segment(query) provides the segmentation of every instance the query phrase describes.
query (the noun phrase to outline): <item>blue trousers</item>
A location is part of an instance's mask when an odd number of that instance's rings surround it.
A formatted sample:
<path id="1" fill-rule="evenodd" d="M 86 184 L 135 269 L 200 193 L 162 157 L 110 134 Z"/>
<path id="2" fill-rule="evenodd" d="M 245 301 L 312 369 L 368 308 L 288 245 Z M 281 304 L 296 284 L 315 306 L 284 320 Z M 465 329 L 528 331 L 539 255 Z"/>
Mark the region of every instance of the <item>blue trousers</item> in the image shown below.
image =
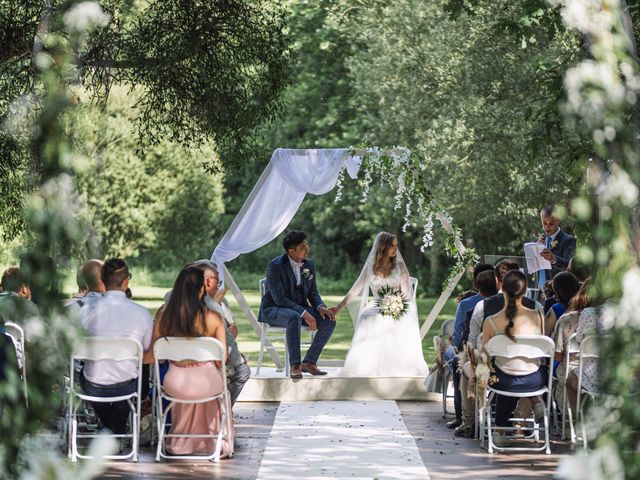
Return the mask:
<path id="1" fill-rule="evenodd" d="M 537 371 L 527 375 L 516 376 L 505 373 L 496 366 L 495 374 L 499 381 L 493 386 L 497 389 L 517 393 L 524 393 L 538 390 L 542 388 L 546 385 L 546 368 L 539 368 Z M 496 426 L 511 426 L 509 420 L 516 406 L 519 399 L 515 397 L 502 396 L 498 394 L 496 397 L 496 405 L 495 422 Z"/>
<path id="2" fill-rule="evenodd" d="M 297 311 L 291 309 L 276 307 L 269 307 L 264 310 L 264 318 L 269 319 L 268 323 L 273 326 L 286 328 L 287 345 L 289 354 L 290 365 L 301 365 L 300 340 L 301 328 L 303 324 L 308 326 Z M 336 325 L 335 321 L 325 319 L 314 309 L 310 307 L 302 307 L 316 319 L 318 329 L 314 337 L 313 341 L 306 354 L 303 361 L 316 364 L 322 351 L 332 334 Z"/>

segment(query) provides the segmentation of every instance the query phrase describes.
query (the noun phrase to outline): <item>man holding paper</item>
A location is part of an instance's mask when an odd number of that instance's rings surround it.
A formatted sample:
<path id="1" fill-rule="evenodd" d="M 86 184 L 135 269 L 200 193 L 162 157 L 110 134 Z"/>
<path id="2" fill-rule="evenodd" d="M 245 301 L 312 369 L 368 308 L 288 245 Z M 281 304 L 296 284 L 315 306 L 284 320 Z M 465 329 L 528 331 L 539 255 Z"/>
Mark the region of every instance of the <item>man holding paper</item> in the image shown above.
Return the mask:
<path id="1" fill-rule="evenodd" d="M 543 287 L 546 281 L 550 280 L 557 274 L 566 270 L 570 260 L 576 254 L 576 239 L 560 229 L 560 221 L 554 214 L 554 206 L 547 206 L 542 209 L 540 215 L 543 232 L 538 239 L 537 243 L 543 244 L 545 248 L 541 250 L 539 255 L 550 263 L 551 269 L 541 270 L 538 276 L 538 283 L 539 289 Z"/>

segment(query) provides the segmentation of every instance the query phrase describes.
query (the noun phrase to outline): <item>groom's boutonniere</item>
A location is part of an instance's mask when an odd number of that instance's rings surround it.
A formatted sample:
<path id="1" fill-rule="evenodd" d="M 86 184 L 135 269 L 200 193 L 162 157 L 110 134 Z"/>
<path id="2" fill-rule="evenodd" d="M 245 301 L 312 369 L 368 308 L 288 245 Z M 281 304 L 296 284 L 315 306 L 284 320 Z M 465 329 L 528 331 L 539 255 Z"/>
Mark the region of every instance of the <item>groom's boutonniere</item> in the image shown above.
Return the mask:
<path id="1" fill-rule="evenodd" d="M 557 247 L 558 242 L 557 240 L 553 240 L 550 244 L 550 248 L 552 249 L 556 248 L 556 245 Z"/>
<path id="2" fill-rule="evenodd" d="M 310 280 L 314 277 L 313 276 L 308 268 L 304 268 L 302 271 L 302 275 L 303 275 L 305 279 Z"/>

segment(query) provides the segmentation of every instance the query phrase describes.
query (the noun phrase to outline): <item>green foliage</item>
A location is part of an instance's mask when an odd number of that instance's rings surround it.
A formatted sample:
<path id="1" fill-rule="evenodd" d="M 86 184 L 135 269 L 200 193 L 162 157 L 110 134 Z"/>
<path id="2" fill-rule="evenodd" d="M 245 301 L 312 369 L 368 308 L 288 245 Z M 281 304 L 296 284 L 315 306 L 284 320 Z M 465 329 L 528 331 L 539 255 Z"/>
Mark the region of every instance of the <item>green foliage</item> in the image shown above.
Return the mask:
<path id="1" fill-rule="evenodd" d="M 206 145 L 210 141 L 222 142 L 229 151 L 243 151 L 246 136 L 257 123 L 273 117 L 280 110 L 280 93 L 286 84 L 289 60 L 282 10 L 277 3 L 264 1 L 220 0 L 145 0 L 133 2 L 126 0 L 103 0 L 99 2 L 109 15 L 109 20 L 80 41 L 68 33 L 73 25 L 67 25 L 63 16 L 66 8 L 75 3 L 61 0 L 5 0 L 0 3 L 0 37 L 3 47 L 0 57 L 0 125 L 11 120 L 16 99 L 22 98 L 31 117 L 41 106 L 43 86 L 34 74 L 35 54 L 43 49 L 55 55 L 72 54 L 77 71 L 66 66 L 64 81 L 80 81 L 95 98 L 104 99 L 116 85 L 136 88 L 139 96 L 134 120 L 138 136 L 138 149 L 157 145 L 168 138 L 187 147 Z M 22 198 L 32 185 L 36 185 L 43 166 L 38 163 L 38 156 L 26 148 L 31 134 L 29 121 L 19 131 L 3 132 L 0 137 L 0 207 L 3 213 L 0 220 L 6 236 L 19 234 L 24 222 L 21 212 Z M 60 34 L 58 43 L 50 46 L 45 42 L 34 43 L 34 39 L 53 34 Z M 211 171 L 217 169 L 221 163 L 211 157 L 204 162 Z M 13 179 L 3 174 L 12 171 Z"/>
<path id="2" fill-rule="evenodd" d="M 0 461 L 4 478 L 17 478 L 19 474 L 18 454 L 22 440 L 40 431 L 54 416 L 62 397 L 52 391 L 60 385 L 66 370 L 71 346 L 77 338 L 75 323 L 61 314 L 57 288 L 57 256 L 64 253 L 84 235 L 83 226 L 77 215 L 79 205 L 72 180 L 72 152 L 60 118 L 71 105 L 71 98 L 63 80 L 69 58 L 62 54 L 55 59 L 40 53 L 37 72 L 38 79 L 43 86 L 42 108 L 34 120 L 32 140 L 30 146 L 34 158 L 42 168 L 42 184 L 29 198 L 25 215 L 34 242 L 22 258 L 21 268 L 39 305 L 40 317 L 15 319 L 25 325 L 28 338 L 27 355 L 29 408 L 23 403 L 20 394 L 21 382 L 17 375 L 10 375 L 0 388 L 0 403 L 3 407 L 0 418 Z M 65 40 L 54 35 L 46 39 L 49 47 L 54 47 Z"/>
<path id="3" fill-rule="evenodd" d="M 213 249 L 213 237 L 220 234 L 218 219 L 223 209 L 221 180 L 204 170 L 204 164 L 211 164 L 217 160 L 211 145 L 199 149 L 187 148 L 165 139 L 143 151 L 137 150 L 138 143 L 134 123 L 139 95 L 114 87 L 104 110 L 86 102 L 75 112 L 73 133 L 76 150 L 83 157 L 82 168 L 78 175 L 78 188 L 88 207 L 87 217 L 91 219 L 96 235 L 97 250 L 92 253 L 99 256 L 139 257 L 138 261 L 154 269 L 178 267 L 197 258 L 208 257 Z"/>
<path id="4" fill-rule="evenodd" d="M 364 141 L 407 145 L 423 159 L 427 188 L 446 208 L 472 244 L 482 253 L 519 253 L 524 240 L 534 237 L 539 227 L 536 215 L 540 207 L 555 200 L 560 203 L 579 187 L 574 177 L 576 160 L 585 156 L 588 146 L 576 135 L 559 127 L 562 123 L 557 107 L 563 70 L 579 56 L 579 45 L 574 35 L 547 29 L 540 29 L 536 40 L 522 48 L 521 39 L 503 25 L 509 20 L 522 18 L 527 8 L 519 2 L 475 2 L 473 15 L 461 13 L 454 21 L 437 1 L 421 7 L 414 0 L 403 0 L 390 4 L 378 4 L 366 14 L 352 19 L 350 24 L 361 48 L 350 58 L 350 69 L 366 129 Z M 405 18 L 413 18 L 408 27 Z"/>
<path id="5" fill-rule="evenodd" d="M 225 178 L 227 226 L 240 207 L 276 147 L 343 147 L 353 145 L 406 146 L 415 153 L 421 174 L 421 190 L 445 209 L 462 231 L 467 247 L 472 247 L 480 254 L 521 254 L 522 243 L 536 237 L 540 229 L 538 214 L 541 207 L 552 202 L 567 206 L 567 199 L 575 195 L 582 184 L 580 159 L 587 158 L 592 148 L 586 140 L 565 125 L 557 105 L 563 94 L 562 80 L 565 70 L 584 56 L 579 36 L 560 27 L 559 12 L 545 8 L 541 2 L 473 1 L 452 16 L 445 0 L 426 3 L 413 0 L 390 2 L 289 1 L 289 34 L 294 44 L 294 78 L 284 94 L 286 106 L 279 122 L 263 124 L 252 146 L 253 152 L 237 175 Z M 404 212 L 395 211 L 396 171 L 382 181 L 374 180 L 366 204 L 359 203 L 363 184 L 346 179 L 341 203 L 335 204 L 332 195 L 306 199 L 291 226 L 311 234 L 313 259 L 332 275 L 352 276 L 376 233 L 383 230 L 399 233 L 403 252 L 412 270 L 431 294 L 439 291 L 451 263 L 444 251 L 453 245 L 437 227 L 434 247 L 424 256 L 419 253 L 423 226 L 413 220 L 406 233 L 401 233 Z M 237 269 L 260 269 L 281 250 L 275 245 L 236 261 Z M 567 217 L 562 227 L 571 231 L 574 220 Z"/>

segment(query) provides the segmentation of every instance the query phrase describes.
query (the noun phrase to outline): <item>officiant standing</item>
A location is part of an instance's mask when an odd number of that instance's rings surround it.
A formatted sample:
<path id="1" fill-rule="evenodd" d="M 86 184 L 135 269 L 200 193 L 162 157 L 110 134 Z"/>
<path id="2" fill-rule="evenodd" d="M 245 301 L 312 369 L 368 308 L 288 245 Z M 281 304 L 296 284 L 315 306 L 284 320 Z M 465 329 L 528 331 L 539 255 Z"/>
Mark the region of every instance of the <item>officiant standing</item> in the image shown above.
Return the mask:
<path id="1" fill-rule="evenodd" d="M 550 262 L 552 269 L 540 271 L 538 277 L 538 287 L 542 289 L 545 283 L 550 280 L 559 273 L 566 270 L 570 260 L 576 254 L 576 238 L 561 230 L 560 225 L 560 220 L 555 216 L 554 205 L 544 207 L 541 211 L 540 215 L 543 232 L 538 239 L 538 243 L 543 243 L 546 248 L 541 252 L 541 256 Z"/>
<path id="2" fill-rule="evenodd" d="M 318 370 L 317 365 L 318 358 L 335 328 L 335 314 L 326 307 L 317 290 L 314 264 L 308 259 L 309 249 L 306 233 L 294 230 L 286 235 L 283 241 L 285 253 L 271 261 L 267 267 L 266 290 L 261 302 L 259 321 L 275 326 L 286 328 L 286 339 L 291 368 L 290 375 L 292 379 L 301 379 L 303 372 L 315 375 L 324 375 L 328 372 Z M 300 342 L 300 330 L 303 323 L 311 329 L 317 331 L 303 361 L 301 363 Z"/>

